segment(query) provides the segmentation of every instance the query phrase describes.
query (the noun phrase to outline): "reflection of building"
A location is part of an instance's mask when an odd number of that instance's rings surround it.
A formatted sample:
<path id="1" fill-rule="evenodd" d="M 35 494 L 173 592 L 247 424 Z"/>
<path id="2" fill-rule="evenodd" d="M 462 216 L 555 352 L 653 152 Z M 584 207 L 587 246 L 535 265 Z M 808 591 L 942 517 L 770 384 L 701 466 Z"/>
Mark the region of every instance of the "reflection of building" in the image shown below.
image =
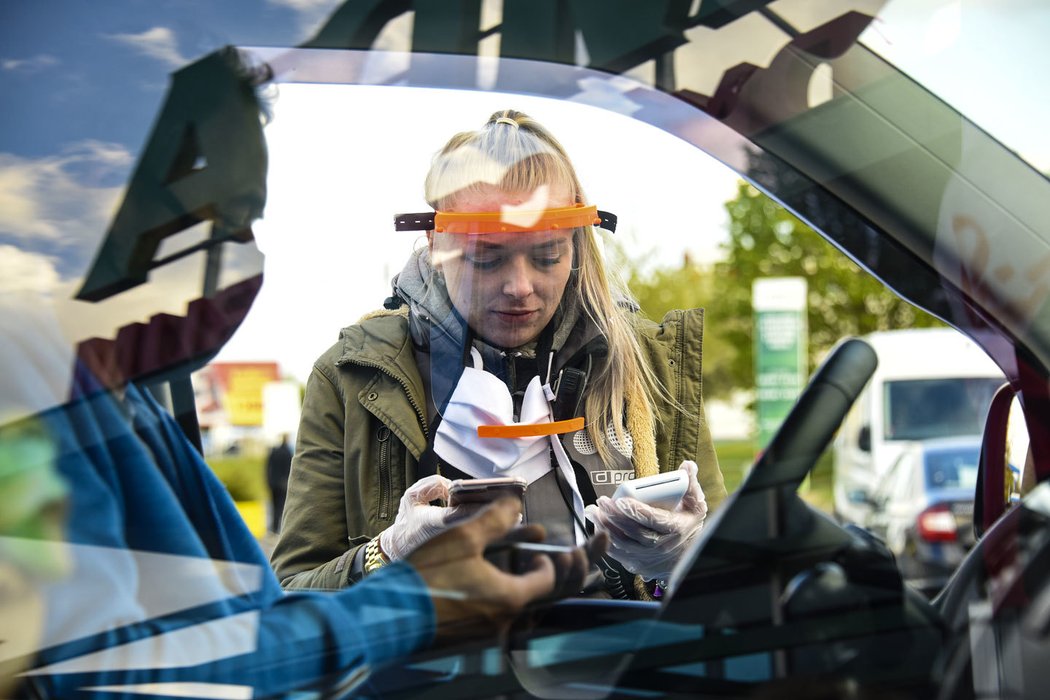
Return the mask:
<path id="1" fill-rule="evenodd" d="M 205 453 L 215 453 L 246 447 L 250 450 L 265 445 L 270 436 L 264 433 L 265 409 L 264 395 L 266 387 L 280 380 L 279 366 L 274 362 L 245 362 L 241 363 L 211 363 L 192 375 L 197 411 Z"/>

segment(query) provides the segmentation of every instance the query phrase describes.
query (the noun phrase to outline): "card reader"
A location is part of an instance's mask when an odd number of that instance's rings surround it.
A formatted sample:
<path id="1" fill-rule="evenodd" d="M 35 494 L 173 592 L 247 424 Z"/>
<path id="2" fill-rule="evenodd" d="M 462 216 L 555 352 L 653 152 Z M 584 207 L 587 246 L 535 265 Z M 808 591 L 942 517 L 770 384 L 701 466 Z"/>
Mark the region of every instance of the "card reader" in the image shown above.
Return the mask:
<path id="1" fill-rule="evenodd" d="M 653 506 L 669 510 L 675 507 L 687 490 L 689 483 L 689 474 L 681 469 L 675 471 L 624 481 L 616 489 L 613 499 L 628 496 Z"/>

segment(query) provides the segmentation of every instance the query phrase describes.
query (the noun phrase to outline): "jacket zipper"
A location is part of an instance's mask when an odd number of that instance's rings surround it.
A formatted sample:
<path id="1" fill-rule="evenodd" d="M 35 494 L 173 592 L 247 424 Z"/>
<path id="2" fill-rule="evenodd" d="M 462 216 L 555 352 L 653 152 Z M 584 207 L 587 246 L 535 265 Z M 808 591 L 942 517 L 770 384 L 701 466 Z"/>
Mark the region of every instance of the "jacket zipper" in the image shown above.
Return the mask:
<path id="1" fill-rule="evenodd" d="M 379 502 L 379 518 L 385 520 L 389 518 L 389 506 L 391 499 L 391 485 L 390 444 L 389 440 L 391 431 L 386 425 L 381 425 L 376 436 L 380 443 L 379 466 L 380 489 Z"/>

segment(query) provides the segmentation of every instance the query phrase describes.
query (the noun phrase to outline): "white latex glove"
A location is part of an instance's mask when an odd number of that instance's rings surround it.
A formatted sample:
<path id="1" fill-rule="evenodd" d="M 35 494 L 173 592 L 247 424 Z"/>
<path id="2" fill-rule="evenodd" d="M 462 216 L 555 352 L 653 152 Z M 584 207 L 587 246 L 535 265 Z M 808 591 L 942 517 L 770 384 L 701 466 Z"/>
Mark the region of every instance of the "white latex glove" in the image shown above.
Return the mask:
<path id="1" fill-rule="evenodd" d="M 673 510 L 654 507 L 630 497 L 615 499 L 603 496 L 585 509 L 586 518 L 593 522 L 596 530 L 606 532 L 610 539 L 609 554 L 630 571 L 648 580 L 667 579 L 681 555 L 702 529 L 707 512 L 706 500 L 697 479 L 697 464 L 692 461 L 685 461 L 679 466 L 689 474 L 689 487 Z"/>
<path id="2" fill-rule="evenodd" d="M 454 522 L 478 510 L 478 504 L 466 504 L 453 507 L 434 506 L 429 503 L 436 500 L 448 501 L 450 480 L 437 474 L 419 480 L 406 490 L 401 499 L 394 523 L 380 534 L 380 548 L 391 561 L 403 558 L 423 543 L 450 527 Z"/>

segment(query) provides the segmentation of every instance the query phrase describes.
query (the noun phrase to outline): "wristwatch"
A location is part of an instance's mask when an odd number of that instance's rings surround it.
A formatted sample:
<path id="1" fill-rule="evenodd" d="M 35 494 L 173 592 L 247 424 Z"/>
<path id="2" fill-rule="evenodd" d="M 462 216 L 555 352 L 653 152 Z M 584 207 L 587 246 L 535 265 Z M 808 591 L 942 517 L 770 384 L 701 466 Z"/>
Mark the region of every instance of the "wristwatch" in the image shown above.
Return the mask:
<path id="1" fill-rule="evenodd" d="M 389 560 L 382 551 L 379 541 L 378 535 L 369 541 L 365 548 L 365 559 L 363 569 L 365 575 L 367 576 L 389 562 Z"/>

